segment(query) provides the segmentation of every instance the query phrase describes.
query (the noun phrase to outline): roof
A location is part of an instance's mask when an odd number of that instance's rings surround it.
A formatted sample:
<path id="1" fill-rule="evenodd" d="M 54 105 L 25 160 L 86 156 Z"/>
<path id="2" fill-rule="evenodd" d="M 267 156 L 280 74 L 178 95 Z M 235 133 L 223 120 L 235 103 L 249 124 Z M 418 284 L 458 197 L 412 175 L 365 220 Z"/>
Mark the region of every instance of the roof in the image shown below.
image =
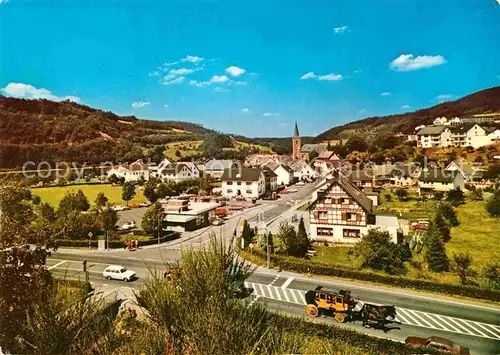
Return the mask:
<path id="1" fill-rule="evenodd" d="M 428 182 L 447 182 L 451 183 L 454 179 L 457 174 L 460 174 L 460 172 L 454 171 L 447 171 L 444 169 L 430 169 L 426 170 L 423 170 L 420 174 L 419 178 L 418 179 L 419 181 Z"/>
<path id="2" fill-rule="evenodd" d="M 296 138 L 300 137 L 298 127 L 297 122 L 295 122 L 294 132 L 294 136 L 292 137 Z"/>
<path id="3" fill-rule="evenodd" d="M 351 197 L 366 211 L 369 213 L 371 213 L 373 209 L 373 202 L 368 196 L 358 189 L 348 181 L 347 177 L 341 173 L 336 172 L 331 175 L 332 179 L 328 182 L 329 184 L 325 191 L 326 192 L 330 190 L 334 186 L 338 185 Z M 311 208 L 315 204 L 320 197 L 311 204 Z"/>
<path id="4" fill-rule="evenodd" d="M 301 152 L 305 152 L 322 151 L 326 150 L 326 148 L 324 144 L 303 144 L 301 148 Z"/>
<path id="5" fill-rule="evenodd" d="M 420 167 L 419 167 L 415 165 L 409 166 L 411 165 L 395 165 L 393 168 L 391 175 L 395 177 L 404 177 L 406 178 L 411 177 L 409 178 L 416 176 L 420 171 Z"/>
<path id="6" fill-rule="evenodd" d="M 225 169 L 221 177 L 221 181 L 259 181 L 262 170 L 259 168 L 249 168 L 244 167 L 240 168 Z"/>
<path id="7" fill-rule="evenodd" d="M 376 226 L 385 227 L 394 227 L 399 228 L 399 224 L 397 216 L 387 215 L 375 215 L 375 224 Z"/>
<path id="8" fill-rule="evenodd" d="M 310 165 L 305 162 L 301 160 L 298 160 L 296 161 L 291 162 L 287 165 L 294 171 L 299 171 L 305 168 L 313 169 L 314 170 Z"/>
<path id="9" fill-rule="evenodd" d="M 212 170 L 213 171 L 221 171 L 227 169 L 229 169 L 233 167 L 234 161 L 229 159 L 221 160 L 216 159 L 212 159 L 205 164 L 205 170 L 208 171 Z"/>
<path id="10" fill-rule="evenodd" d="M 149 168 L 150 167 L 146 164 L 141 161 L 143 160 L 139 160 L 129 165 L 129 170 L 134 171 L 139 171 L 148 170 Z"/>
<path id="11" fill-rule="evenodd" d="M 354 170 L 350 172 L 349 176 L 349 180 L 352 181 L 371 181 L 373 180 L 373 176 L 367 172 L 363 170 Z"/>
<path id="12" fill-rule="evenodd" d="M 266 166 L 266 168 L 262 169 L 262 171 L 265 177 L 270 178 L 277 177 L 277 173 L 276 175 L 270 168 L 269 170 Z"/>
<path id="13" fill-rule="evenodd" d="M 440 125 L 438 126 L 428 126 L 423 128 L 417 132 L 417 135 L 436 135 L 440 134 L 445 130 L 443 129 L 448 128 L 448 126 Z"/>
<path id="14" fill-rule="evenodd" d="M 462 161 L 457 160 L 453 160 L 445 169 L 445 170 L 450 171 L 452 171 L 448 169 L 454 164 L 462 171 L 463 174 L 468 175 L 472 175 L 475 171 L 473 167 L 469 164 Z"/>
<path id="15" fill-rule="evenodd" d="M 338 155 L 331 151 L 325 151 L 323 152 L 322 152 L 318 155 L 317 159 L 332 160 L 340 160 L 340 158 Z"/>
<path id="16" fill-rule="evenodd" d="M 190 170 L 184 163 L 181 163 L 177 164 L 169 164 L 164 167 L 161 171 L 162 174 L 176 174 L 181 171 L 184 167 Z"/>

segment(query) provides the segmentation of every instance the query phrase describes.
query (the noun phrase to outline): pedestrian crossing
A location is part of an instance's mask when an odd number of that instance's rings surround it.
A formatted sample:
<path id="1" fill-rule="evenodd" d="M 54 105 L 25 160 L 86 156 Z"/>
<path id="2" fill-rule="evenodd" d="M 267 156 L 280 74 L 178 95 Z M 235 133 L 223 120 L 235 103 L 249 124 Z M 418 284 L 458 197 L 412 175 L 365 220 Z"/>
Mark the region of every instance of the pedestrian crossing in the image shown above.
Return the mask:
<path id="1" fill-rule="evenodd" d="M 469 320 L 436 314 L 396 307 L 396 321 L 403 324 L 443 331 L 491 339 L 496 340 L 500 340 L 500 326 Z M 245 288 L 253 290 L 253 295 L 260 298 L 264 298 L 302 305 L 306 305 L 305 296 L 306 291 L 275 286 L 257 283 L 245 282 Z"/>

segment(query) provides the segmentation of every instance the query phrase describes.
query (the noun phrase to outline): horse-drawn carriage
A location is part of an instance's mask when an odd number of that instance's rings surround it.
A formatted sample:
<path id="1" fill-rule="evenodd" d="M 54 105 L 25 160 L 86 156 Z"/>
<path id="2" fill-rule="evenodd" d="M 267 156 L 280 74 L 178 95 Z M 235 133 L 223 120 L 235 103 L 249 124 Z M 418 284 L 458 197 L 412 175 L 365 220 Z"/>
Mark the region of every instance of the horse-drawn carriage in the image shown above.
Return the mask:
<path id="1" fill-rule="evenodd" d="M 308 291 L 305 296 L 307 304 L 306 309 L 306 313 L 312 317 L 316 317 L 321 314 L 333 316 L 338 322 L 342 323 L 348 321 L 362 320 L 363 326 L 367 326 L 373 324 L 380 326 L 384 326 L 388 323 L 395 323 L 396 311 L 394 306 L 381 306 L 354 300 L 350 291 L 344 290 L 336 292 L 319 287 L 314 290 Z"/>

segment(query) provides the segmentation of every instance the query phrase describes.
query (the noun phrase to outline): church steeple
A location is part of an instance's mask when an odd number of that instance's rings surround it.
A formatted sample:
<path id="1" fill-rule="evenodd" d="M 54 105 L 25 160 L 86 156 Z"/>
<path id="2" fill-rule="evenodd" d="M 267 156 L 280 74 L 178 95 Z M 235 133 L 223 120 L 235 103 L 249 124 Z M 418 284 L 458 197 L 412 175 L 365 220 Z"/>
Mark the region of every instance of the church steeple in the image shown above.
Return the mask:
<path id="1" fill-rule="evenodd" d="M 292 138 L 292 159 L 294 160 L 298 160 L 300 159 L 301 141 L 298 128 L 297 122 L 295 122 L 294 133 L 293 137 Z"/>
<path id="2" fill-rule="evenodd" d="M 298 138 L 300 137 L 297 123 L 295 120 L 295 125 L 293 138 Z"/>

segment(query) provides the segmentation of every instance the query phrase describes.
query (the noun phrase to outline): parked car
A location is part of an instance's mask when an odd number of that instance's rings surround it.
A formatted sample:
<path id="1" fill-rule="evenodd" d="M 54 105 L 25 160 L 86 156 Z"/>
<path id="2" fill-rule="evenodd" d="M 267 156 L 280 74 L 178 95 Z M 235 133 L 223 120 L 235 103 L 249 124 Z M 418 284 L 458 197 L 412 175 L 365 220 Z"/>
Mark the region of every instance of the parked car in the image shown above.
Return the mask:
<path id="1" fill-rule="evenodd" d="M 124 267 L 120 265 L 109 265 L 103 272 L 103 276 L 107 279 L 113 279 L 122 280 L 126 282 L 128 282 L 134 279 L 136 275 L 134 271 L 130 270 L 128 270 Z"/>
<path id="2" fill-rule="evenodd" d="M 304 181 L 300 181 L 295 184 L 297 186 L 304 186 L 305 184 L 305 182 Z"/>
<path id="3" fill-rule="evenodd" d="M 127 222 L 120 227 L 121 230 L 128 230 L 133 229 L 137 226 L 136 225 L 135 221 L 129 221 Z"/>
<path id="4" fill-rule="evenodd" d="M 299 191 L 296 189 L 288 189 L 289 194 L 290 193 L 294 193 Z"/>
<path id="5" fill-rule="evenodd" d="M 470 355 L 469 348 L 461 346 L 454 342 L 448 339 L 440 337 L 432 336 L 427 338 L 413 337 L 406 337 L 405 343 L 409 345 L 429 347 L 430 348 L 462 355 Z"/>
<path id="6" fill-rule="evenodd" d="M 283 190 L 279 191 L 279 194 L 288 194 L 288 190 L 284 189 L 286 190 Z"/>
<path id="7" fill-rule="evenodd" d="M 114 205 L 116 206 L 111 206 L 110 208 L 115 211 L 121 211 L 128 210 L 129 208 L 129 207 L 121 205 Z"/>
<path id="8" fill-rule="evenodd" d="M 140 207 L 148 207 L 152 204 L 149 202 L 142 202 L 137 205 Z"/>

